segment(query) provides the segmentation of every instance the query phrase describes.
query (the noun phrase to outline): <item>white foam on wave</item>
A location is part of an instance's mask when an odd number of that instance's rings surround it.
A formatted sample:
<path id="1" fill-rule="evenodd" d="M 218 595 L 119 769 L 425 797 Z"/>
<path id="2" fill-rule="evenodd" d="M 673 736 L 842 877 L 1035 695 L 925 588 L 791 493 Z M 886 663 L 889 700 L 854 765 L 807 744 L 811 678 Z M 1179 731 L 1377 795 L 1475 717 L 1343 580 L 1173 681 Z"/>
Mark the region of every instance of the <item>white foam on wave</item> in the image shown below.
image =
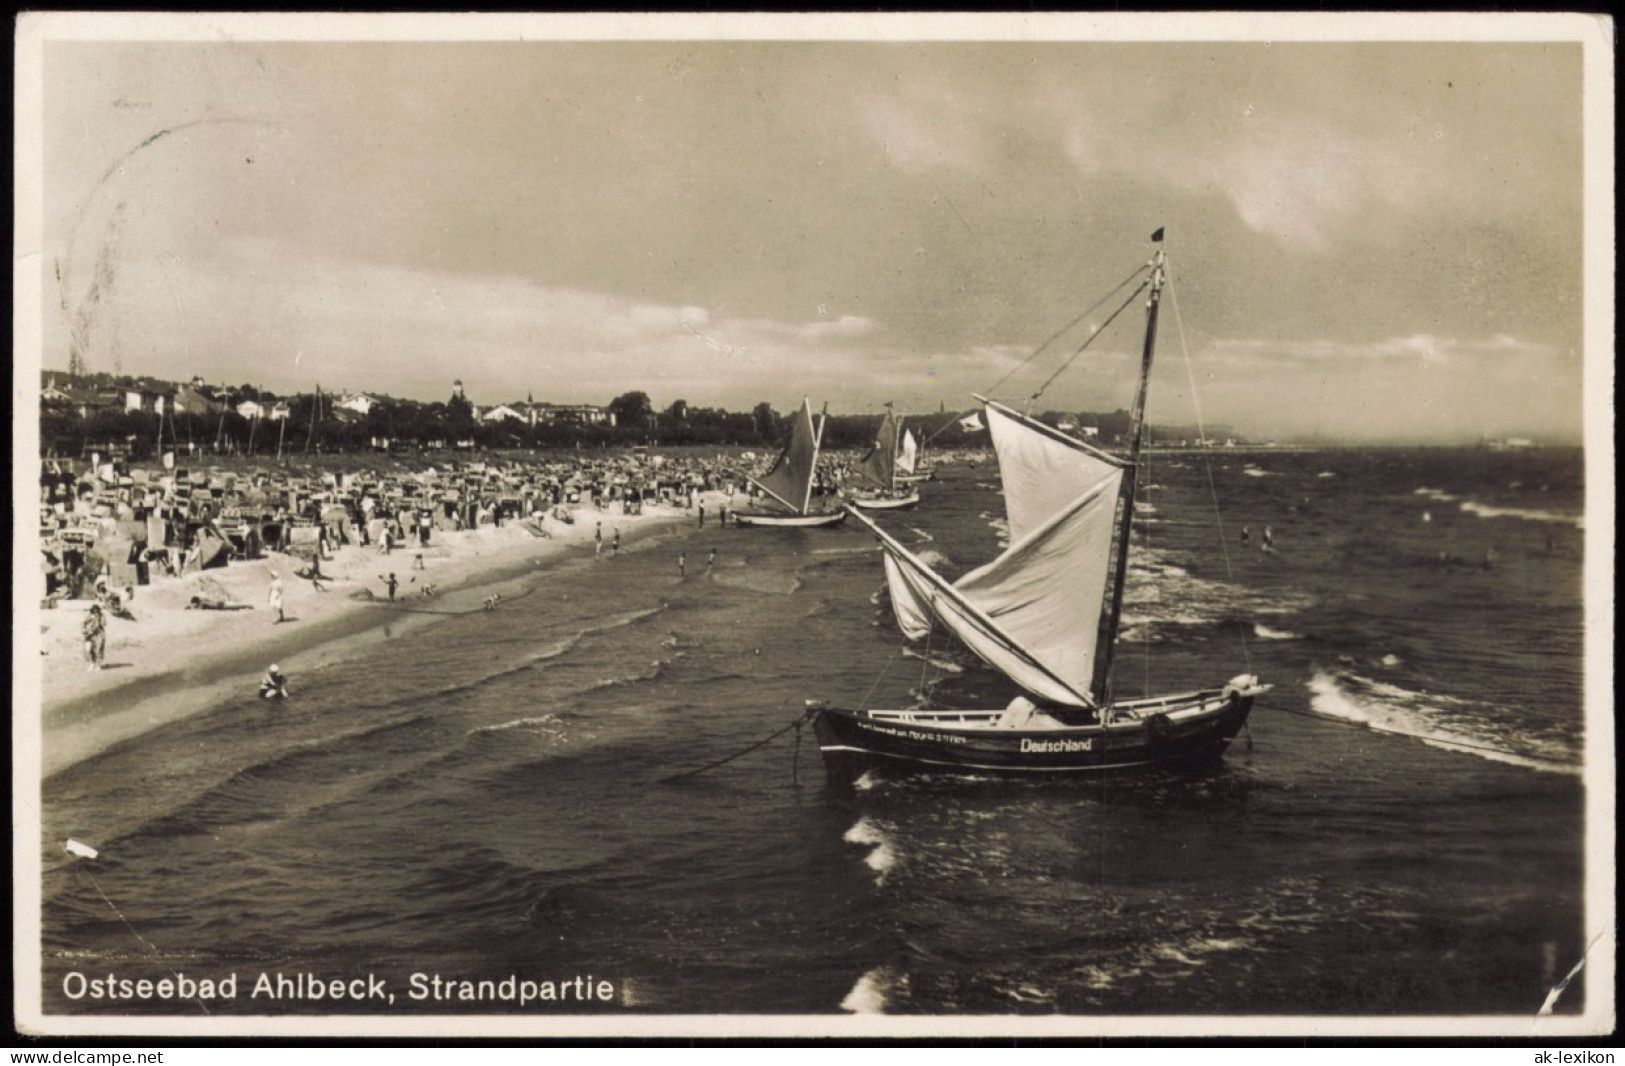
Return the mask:
<path id="1" fill-rule="evenodd" d="M 935 537 L 931 534 L 925 531 L 912 526 L 905 526 L 906 529 L 915 534 L 918 539 L 918 543 L 929 543 L 935 541 Z"/>
<path id="2" fill-rule="evenodd" d="M 896 861 L 895 855 L 883 833 L 867 817 L 863 817 L 842 837 L 845 842 L 872 848 L 865 860 L 865 864 L 879 875 L 876 882 L 883 881 L 886 873 L 892 869 Z"/>
<path id="3" fill-rule="evenodd" d="M 939 670 L 947 673 L 958 674 L 964 672 L 964 667 L 950 661 L 930 656 L 905 647 L 902 652 L 903 656 L 924 662 Z"/>
<path id="4" fill-rule="evenodd" d="M 1401 665 L 1402 661 L 1401 658 L 1391 652 L 1384 655 L 1380 661 L 1382 665 L 1390 667 Z"/>
<path id="5" fill-rule="evenodd" d="M 856 1014 L 881 1014 L 886 1011 L 888 986 L 891 982 L 890 972 L 884 968 L 879 968 L 863 974 L 840 1003 L 840 1009 Z"/>
<path id="6" fill-rule="evenodd" d="M 1421 496 L 1436 500 L 1453 501 L 1460 499 L 1460 497 L 1449 493 L 1439 489 L 1424 486 L 1413 490 L 1413 495 Z"/>
<path id="7" fill-rule="evenodd" d="M 1259 623 L 1254 623 L 1253 630 L 1256 637 L 1263 640 L 1291 640 L 1302 639 L 1300 634 L 1284 630 L 1277 630 Z"/>
<path id="8" fill-rule="evenodd" d="M 1270 472 L 1254 465 L 1249 464 L 1243 467 L 1242 473 L 1247 476 L 1255 478 L 1273 476 Z"/>
<path id="9" fill-rule="evenodd" d="M 1001 550 L 1008 547 L 1011 542 L 1010 526 L 1006 518 L 993 515 L 984 511 L 979 517 L 986 519 L 989 527 L 995 531 L 998 544 Z"/>
<path id="10" fill-rule="evenodd" d="M 472 728 L 465 734 L 470 736 L 477 733 L 498 732 L 530 726 L 544 726 L 548 732 L 557 732 L 564 724 L 556 714 L 545 714 L 540 716 L 518 718 L 500 723 Z"/>
<path id="11" fill-rule="evenodd" d="M 1500 517 L 1517 518 L 1532 521 L 1566 524 L 1572 525 L 1576 528 L 1584 529 L 1584 516 L 1572 514 L 1534 509 L 1497 507 L 1468 500 L 1460 503 L 1460 510 L 1484 518 L 1496 518 Z"/>
<path id="12" fill-rule="evenodd" d="M 1337 476 L 1335 472 L 1327 471 L 1322 471 L 1316 475 L 1318 479 L 1327 479 L 1334 478 Z"/>
<path id="13" fill-rule="evenodd" d="M 1489 729 L 1474 730 L 1459 717 L 1473 705 L 1451 697 L 1415 692 L 1397 686 L 1351 674 L 1337 674 L 1318 668 L 1306 684 L 1312 694 L 1310 704 L 1317 713 L 1363 725 L 1375 731 L 1411 737 L 1434 747 L 1545 772 L 1576 774 L 1581 770 L 1557 745 L 1527 738 L 1520 743 L 1534 749 L 1534 754 L 1511 750 L 1508 740 Z M 1445 716 L 1451 717 L 1448 728 L 1439 721 Z"/>

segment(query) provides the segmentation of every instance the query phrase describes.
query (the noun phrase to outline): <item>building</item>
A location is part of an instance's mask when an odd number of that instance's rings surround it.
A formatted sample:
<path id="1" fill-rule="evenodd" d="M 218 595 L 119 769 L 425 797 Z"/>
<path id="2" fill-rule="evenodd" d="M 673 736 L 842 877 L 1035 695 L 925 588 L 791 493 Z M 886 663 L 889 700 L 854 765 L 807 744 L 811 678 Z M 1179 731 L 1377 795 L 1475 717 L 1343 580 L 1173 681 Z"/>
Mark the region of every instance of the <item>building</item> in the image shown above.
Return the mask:
<path id="1" fill-rule="evenodd" d="M 534 425 L 536 420 L 534 410 L 525 410 L 528 405 L 516 403 L 514 404 L 499 404 L 489 408 L 477 409 L 477 416 L 479 420 L 485 422 L 508 421 L 519 421 L 529 425 Z"/>
<path id="2" fill-rule="evenodd" d="M 363 393 L 359 393 L 347 396 L 333 404 L 333 408 L 351 411 L 363 417 L 367 416 L 378 401 Z"/>
<path id="3" fill-rule="evenodd" d="M 616 426 L 616 420 L 613 413 L 604 408 L 593 405 L 538 403 L 532 406 L 535 413 L 534 422 L 541 424 L 558 424 L 571 423 L 587 425 L 601 425 Z"/>

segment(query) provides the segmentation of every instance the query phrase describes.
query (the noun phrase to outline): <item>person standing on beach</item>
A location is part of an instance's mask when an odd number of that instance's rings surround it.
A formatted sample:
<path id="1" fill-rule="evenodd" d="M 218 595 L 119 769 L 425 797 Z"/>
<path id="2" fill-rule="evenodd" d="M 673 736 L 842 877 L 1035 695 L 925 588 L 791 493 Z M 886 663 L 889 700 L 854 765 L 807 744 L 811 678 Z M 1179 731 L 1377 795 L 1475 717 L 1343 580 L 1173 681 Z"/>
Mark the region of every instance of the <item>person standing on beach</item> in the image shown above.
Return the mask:
<path id="1" fill-rule="evenodd" d="M 712 570 L 714 566 L 717 554 L 715 549 L 711 549 L 709 553 L 706 565 L 706 573 L 709 574 Z"/>
<path id="2" fill-rule="evenodd" d="M 686 553 L 679 552 L 678 567 L 680 579 L 686 579 Z"/>
<path id="3" fill-rule="evenodd" d="M 268 607 L 277 614 L 273 624 L 285 621 L 283 598 L 283 584 L 277 571 L 272 570 L 271 574 L 272 580 L 269 587 L 268 596 Z"/>
<path id="4" fill-rule="evenodd" d="M 705 520 L 705 507 L 703 502 L 697 504 L 698 524 L 698 528 L 703 528 Z"/>
<path id="5" fill-rule="evenodd" d="M 621 541 L 620 531 L 617 526 L 614 530 L 612 544 L 612 557 L 618 557 L 618 553 L 620 549 Z"/>
<path id="6" fill-rule="evenodd" d="M 396 598 L 396 594 L 398 586 L 398 580 L 394 572 L 390 572 L 387 576 L 379 575 L 379 579 L 385 583 L 388 592 L 389 600 L 393 602 Z"/>
<path id="7" fill-rule="evenodd" d="M 596 524 L 594 537 L 595 539 L 595 555 L 601 554 L 602 546 L 603 542 L 602 525 L 601 521 Z"/>
<path id="8" fill-rule="evenodd" d="M 105 647 L 106 629 L 105 619 L 99 604 L 92 604 L 86 615 L 82 631 L 85 652 L 89 671 L 97 671 L 101 669 Z"/>

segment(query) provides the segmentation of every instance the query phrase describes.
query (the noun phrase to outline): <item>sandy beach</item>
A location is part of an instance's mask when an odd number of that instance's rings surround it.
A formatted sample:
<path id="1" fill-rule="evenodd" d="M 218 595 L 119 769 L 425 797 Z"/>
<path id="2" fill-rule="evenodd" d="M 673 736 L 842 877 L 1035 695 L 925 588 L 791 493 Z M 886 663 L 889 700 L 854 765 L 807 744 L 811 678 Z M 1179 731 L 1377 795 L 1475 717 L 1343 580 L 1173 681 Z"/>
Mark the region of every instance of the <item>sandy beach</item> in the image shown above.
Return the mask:
<path id="1" fill-rule="evenodd" d="M 641 514 L 623 515 L 616 503 L 604 512 L 587 505 L 572 510 L 573 523 L 553 517 L 437 534 L 431 546 L 400 548 L 387 555 L 375 546 L 343 545 L 323 561 L 321 587 L 295 573 L 308 564 L 292 555 L 268 551 L 262 558 L 169 578 L 138 588 L 129 609 L 134 620 L 109 616 L 103 669 L 89 670 L 82 648 L 81 628 L 91 600 L 66 600 L 38 613 L 41 775 L 45 777 L 124 740 L 200 711 L 239 692 L 250 692 L 271 662 L 279 663 L 296 697 L 300 669 L 356 654 L 397 626 L 431 624 L 452 615 L 485 609 L 489 595 L 510 595 L 515 581 L 539 568 L 577 560 L 611 564 L 613 531 L 619 529 L 624 551 L 653 534 L 696 522 L 678 506 L 648 504 Z M 242 609 L 200 610 L 188 607 L 194 596 L 220 598 Z M 284 622 L 266 601 L 275 574 L 283 583 Z M 699 495 L 712 512 L 728 497 L 721 492 Z M 604 537 L 601 555 L 594 559 L 594 530 L 601 521 Z M 393 572 L 399 582 L 392 602 L 384 578 Z"/>

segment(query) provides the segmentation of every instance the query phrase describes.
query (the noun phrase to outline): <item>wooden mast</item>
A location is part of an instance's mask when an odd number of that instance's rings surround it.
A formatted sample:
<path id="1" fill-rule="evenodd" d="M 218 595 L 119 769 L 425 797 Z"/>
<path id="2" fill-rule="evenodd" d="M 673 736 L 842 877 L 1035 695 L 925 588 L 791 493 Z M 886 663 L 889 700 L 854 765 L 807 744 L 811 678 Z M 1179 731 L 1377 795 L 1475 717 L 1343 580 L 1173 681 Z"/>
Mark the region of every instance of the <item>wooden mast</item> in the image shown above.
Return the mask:
<path id="1" fill-rule="evenodd" d="M 1144 414 L 1155 343 L 1161 294 L 1165 278 L 1165 252 L 1159 247 L 1154 253 L 1147 308 L 1147 323 L 1143 349 L 1140 381 L 1131 416 L 1131 450 L 1121 489 L 1122 517 L 1117 546 L 1117 560 L 1111 606 L 1107 619 L 1103 642 L 1104 656 L 1099 689 L 1099 702 L 1102 707 L 1109 707 L 1112 701 L 1112 673 L 1121 621 L 1139 459 L 1144 437 Z M 1160 227 L 1152 236 L 1152 241 L 1160 244 L 1164 231 Z"/>

